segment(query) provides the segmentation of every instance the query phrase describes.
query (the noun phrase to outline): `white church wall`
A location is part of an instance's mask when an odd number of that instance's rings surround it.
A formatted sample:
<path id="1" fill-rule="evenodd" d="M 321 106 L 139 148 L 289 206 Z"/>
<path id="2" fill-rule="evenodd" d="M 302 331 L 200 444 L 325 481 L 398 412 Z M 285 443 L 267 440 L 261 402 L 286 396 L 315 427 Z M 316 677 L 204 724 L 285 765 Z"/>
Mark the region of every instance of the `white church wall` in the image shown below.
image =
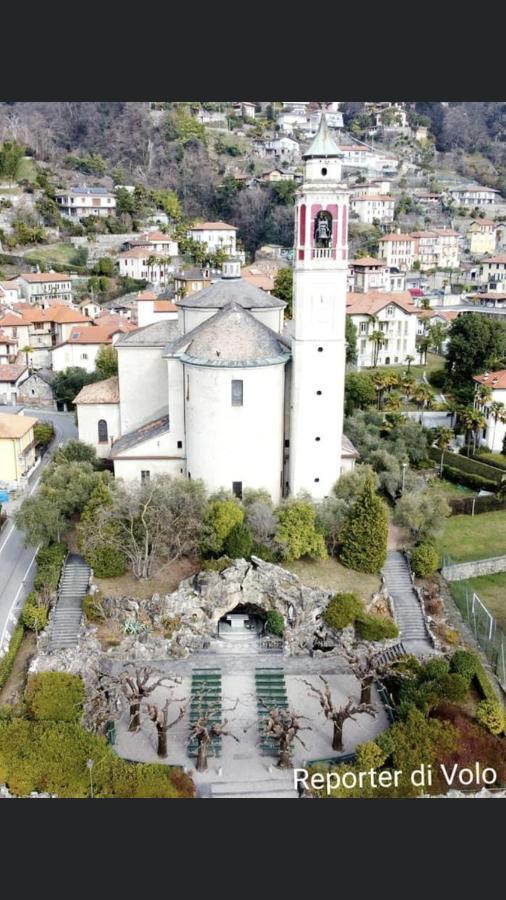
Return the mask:
<path id="1" fill-rule="evenodd" d="M 121 435 L 125 434 L 145 423 L 167 413 L 167 379 L 166 362 L 162 355 L 162 347 L 131 346 L 118 344 L 118 369 L 120 393 Z"/>
<path id="2" fill-rule="evenodd" d="M 112 442 L 120 437 L 120 418 L 119 403 L 111 403 L 107 404 L 77 404 L 77 412 L 79 440 L 85 443 L 90 444 L 95 448 L 98 458 L 108 458 Z M 101 419 L 107 423 L 107 442 L 98 442 L 98 423 Z"/>
<path id="3" fill-rule="evenodd" d="M 115 476 L 130 480 L 141 480 L 141 472 L 148 472 L 150 477 L 159 474 L 168 474 L 174 476 L 184 475 L 184 461 L 182 457 L 182 450 L 174 451 L 174 435 L 169 431 L 151 438 L 122 451 L 114 459 Z"/>
<path id="4" fill-rule="evenodd" d="M 211 491 L 223 487 L 231 491 L 233 482 L 242 482 L 242 488 L 266 488 L 276 504 L 281 498 L 281 485 L 283 462 L 284 364 L 263 367 L 231 368 L 193 366 L 186 364 L 185 369 L 186 424 L 187 438 L 187 475 L 194 479 L 202 477 Z M 241 380 L 243 384 L 243 406 L 232 406 L 232 380 Z"/>

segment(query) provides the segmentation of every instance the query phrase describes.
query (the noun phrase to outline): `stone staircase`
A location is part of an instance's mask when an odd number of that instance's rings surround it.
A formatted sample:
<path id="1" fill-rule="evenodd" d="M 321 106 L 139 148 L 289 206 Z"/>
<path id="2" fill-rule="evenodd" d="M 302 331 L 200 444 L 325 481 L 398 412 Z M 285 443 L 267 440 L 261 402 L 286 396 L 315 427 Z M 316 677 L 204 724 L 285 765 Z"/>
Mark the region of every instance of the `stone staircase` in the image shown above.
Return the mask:
<path id="1" fill-rule="evenodd" d="M 432 644 L 428 634 L 419 599 L 414 591 L 407 562 L 403 554 L 399 551 L 388 551 L 386 562 L 382 570 L 385 580 L 387 589 L 392 598 L 397 622 L 403 647 L 407 652 L 422 655 L 432 650 Z"/>
<path id="2" fill-rule="evenodd" d="M 82 616 L 82 606 L 84 598 L 88 592 L 89 583 L 91 570 L 82 557 L 76 554 L 69 554 L 66 560 L 59 586 L 57 599 L 51 622 L 49 649 L 56 650 L 77 645 Z"/>
<path id="3" fill-rule="evenodd" d="M 259 653 L 260 649 L 260 638 L 255 630 L 245 630 L 238 632 L 220 632 L 218 637 L 212 639 L 210 643 L 210 650 L 215 653 L 230 655 L 255 655 Z"/>

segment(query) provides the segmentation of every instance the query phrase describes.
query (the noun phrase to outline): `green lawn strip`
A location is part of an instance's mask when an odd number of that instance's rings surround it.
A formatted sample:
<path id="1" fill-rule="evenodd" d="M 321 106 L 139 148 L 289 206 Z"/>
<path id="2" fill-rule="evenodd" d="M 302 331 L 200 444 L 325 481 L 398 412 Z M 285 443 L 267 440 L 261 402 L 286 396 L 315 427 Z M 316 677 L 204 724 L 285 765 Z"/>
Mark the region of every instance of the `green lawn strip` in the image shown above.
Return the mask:
<path id="1" fill-rule="evenodd" d="M 480 599 L 496 619 L 499 626 L 506 632 L 506 572 L 489 575 L 469 579 L 468 583 L 471 589 L 476 592 Z"/>
<path id="2" fill-rule="evenodd" d="M 342 566 L 336 559 L 330 558 L 325 560 L 300 560 L 283 563 L 283 567 L 297 575 L 302 583 L 310 586 L 314 586 L 337 592 L 354 592 L 366 601 L 370 599 L 373 593 L 379 589 L 380 583 L 379 576 L 364 574 Z"/>
<path id="3" fill-rule="evenodd" d="M 440 553 L 448 555 L 456 562 L 489 558 L 506 554 L 506 510 L 500 510 L 471 516 L 452 516 L 445 521 L 444 531 L 439 541 Z"/>

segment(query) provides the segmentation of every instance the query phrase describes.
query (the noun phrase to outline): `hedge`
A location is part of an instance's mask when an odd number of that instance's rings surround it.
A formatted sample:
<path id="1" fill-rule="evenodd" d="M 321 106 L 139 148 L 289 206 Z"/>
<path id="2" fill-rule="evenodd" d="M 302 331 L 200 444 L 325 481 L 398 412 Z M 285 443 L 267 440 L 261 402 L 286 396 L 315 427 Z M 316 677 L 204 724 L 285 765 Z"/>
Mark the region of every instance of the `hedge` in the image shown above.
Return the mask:
<path id="1" fill-rule="evenodd" d="M 484 496 L 468 497 L 446 497 L 447 501 L 454 515 L 466 515 L 477 514 L 504 509 L 506 509 L 506 499 L 500 500 L 495 496 Z"/>
<path id="2" fill-rule="evenodd" d="M 501 483 L 506 476 L 499 468 L 460 454 L 455 454 L 445 449 L 444 454 L 443 463 L 450 466 L 452 468 L 484 479 L 493 482 L 497 485 Z M 442 451 L 435 447 L 428 447 L 428 453 L 430 458 L 440 464 Z"/>
<path id="3" fill-rule="evenodd" d="M 473 681 L 484 700 L 497 700 L 496 694 L 480 660 L 479 656 L 474 651 L 457 650 L 450 659 L 450 672 L 455 672 L 461 674 L 467 679 L 469 684 Z"/>
<path id="4" fill-rule="evenodd" d="M 326 624 L 335 629 L 339 630 L 355 622 L 357 616 L 363 612 L 363 607 L 359 598 L 354 593 L 339 593 L 331 599 L 323 613 L 322 617 Z"/>
<path id="5" fill-rule="evenodd" d="M 452 466 L 445 464 L 443 466 L 443 475 L 449 480 L 460 484 L 464 484 L 477 490 L 484 490 L 496 492 L 500 485 L 495 481 L 472 473 L 466 472 Z"/>
<path id="6" fill-rule="evenodd" d="M 506 456 L 504 462 L 498 462 L 496 455 L 488 454 L 480 453 L 482 454 L 476 454 L 471 457 L 476 461 L 481 462 L 488 465 L 499 469 L 506 472 Z"/>
<path id="7" fill-rule="evenodd" d="M 40 721 L 78 722 L 81 718 L 84 699 L 84 685 L 80 676 L 67 673 L 52 671 L 47 671 L 34 674 L 30 676 L 24 693 L 28 718 Z"/>
<path id="8" fill-rule="evenodd" d="M 4 687 L 12 670 L 14 662 L 20 647 L 24 634 L 25 629 L 23 623 L 19 622 L 11 637 L 8 650 L 0 660 L 0 689 Z"/>

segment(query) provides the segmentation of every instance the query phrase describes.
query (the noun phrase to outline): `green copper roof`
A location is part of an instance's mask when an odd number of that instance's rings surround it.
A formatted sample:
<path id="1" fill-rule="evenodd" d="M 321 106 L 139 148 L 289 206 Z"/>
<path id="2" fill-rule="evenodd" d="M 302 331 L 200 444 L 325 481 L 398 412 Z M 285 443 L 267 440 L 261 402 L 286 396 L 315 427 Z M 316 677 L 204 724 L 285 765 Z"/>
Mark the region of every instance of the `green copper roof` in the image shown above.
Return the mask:
<path id="1" fill-rule="evenodd" d="M 308 149 L 304 154 L 304 158 L 317 157 L 341 157 L 342 155 L 337 144 L 329 131 L 325 114 L 322 114 L 318 131 Z"/>

